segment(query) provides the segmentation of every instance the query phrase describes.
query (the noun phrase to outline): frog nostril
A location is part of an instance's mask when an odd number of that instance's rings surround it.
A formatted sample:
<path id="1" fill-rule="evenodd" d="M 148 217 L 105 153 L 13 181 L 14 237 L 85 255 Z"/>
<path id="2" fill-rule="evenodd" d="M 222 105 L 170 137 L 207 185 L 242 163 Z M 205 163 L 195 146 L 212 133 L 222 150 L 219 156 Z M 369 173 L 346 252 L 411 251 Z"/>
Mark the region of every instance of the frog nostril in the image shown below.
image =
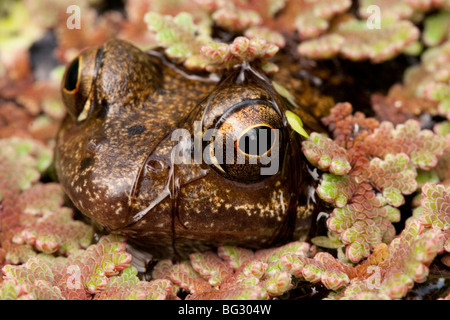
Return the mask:
<path id="1" fill-rule="evenodd" d="M 80 166 L 81 171 L 83 171 L 89 167 L 93 162 L 93 158 L 91 157 L 87 158 L 85 158 L 81 161 Z"/>
<path id="2" fill-rule="evenodd" d="M 131 136 L 132 136 L 140 134 L 146 131 L 147 130 L 146 126 L 142 125 L 135 125 L 133 126 L 128 128 L 127 131 L 130 137 Z"/>

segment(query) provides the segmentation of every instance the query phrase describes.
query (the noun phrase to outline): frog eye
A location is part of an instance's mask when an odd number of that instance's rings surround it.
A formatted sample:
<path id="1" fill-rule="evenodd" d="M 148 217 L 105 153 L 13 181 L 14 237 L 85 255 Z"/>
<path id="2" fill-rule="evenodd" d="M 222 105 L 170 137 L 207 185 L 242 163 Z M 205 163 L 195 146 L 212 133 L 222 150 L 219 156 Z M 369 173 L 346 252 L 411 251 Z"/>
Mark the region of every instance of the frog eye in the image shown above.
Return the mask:
<path id="1" fill-rule="evenodd" d="M 61 87 L 63 101 L 70 115 L 79 121 L 84 120 L 88 115 L 90 108 L 88 100 L 94 80 L 96 71 L 95 60 L 96 62 L 97 49 L 90 49 L 82 53 L 73 60 L 66 69 L 62 82 L 62 89 Z"/>
<path id="2" fill-rule="evenodd" d="M 67 70 L 64 82 L 64 89 L 68 91 L 68 92 L 72 92 L 76 89 L 77 89 L 79 85 L 79 80 L 78 82 L 79 76 L 79 63 L 80 57 L 76 57 L 78 58 L 74 59 L 67 69 Z"/>
<path id="3" fill-rule="evenodd" d="M 216 128 L 221 138 L 214 141 L 214 149 L 211 153 L 214 159 L 213 163 L 213 167 L 221 173 L 230 179 L 246 183 L 254 182 L 263 179 L 268 176 L 277 173 L 280 160 L 280 147 L 283 143 L 282 139 L 283 121 L 281 117 L 270 102 L 262 100 L 247 100 L 235 105 L 220 118 L 216 123 Z"/>

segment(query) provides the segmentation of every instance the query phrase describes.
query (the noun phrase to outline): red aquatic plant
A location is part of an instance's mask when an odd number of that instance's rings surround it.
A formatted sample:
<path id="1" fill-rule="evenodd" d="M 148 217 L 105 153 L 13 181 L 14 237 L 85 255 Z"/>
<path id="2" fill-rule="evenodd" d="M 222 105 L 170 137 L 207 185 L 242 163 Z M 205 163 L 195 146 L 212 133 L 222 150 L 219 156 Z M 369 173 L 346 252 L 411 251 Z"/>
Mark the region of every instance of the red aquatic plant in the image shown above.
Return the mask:
<path id="1" fill-rule="evenodd" d="M 111 236 L 101 238 L 99 242 L 86 249 L 75 252 L 66 258 L 61 257 L 57 258 L 50 255 L 38 256 L 30 259 L 24 264 L 19 266 L 7 265 L 2 268 L 4 276 L 0 288 L 0 296 L 15 299 L 91 299 L 95 294 L 99 298 L 123 298 L 127 297 L 142 298 L 158 298 L 167 297 L 169 284 L 161 281 L 141 283 L 136 276 L 136 270 L 130 266 L 131 255 L 125 251 L 125 242 L 120 238 Z"/>
<path id="2" fill-rule="evenodd" d="M 238 64 L 241 64 L 255 60 L 261 60 L 264 69 L 271 72 L 276 71 L 276 66 L 267 61 L 277 53 L 278 47 L 274 44 L 258 38 L 249 39 L 245 37 L 236 37 L 231 44 L 214 41 L 208 33 L 202 32 L 199 25 L 195 24 L 192 15 L 184 12 L 180 13 L 174 17 L 168 15 L 164 15 L 154 12 L 150 12 L 145 17 L 148 26 L 155 34 L 155 38 L 159 46 L 165 48 L 165 53 L 178 63 L 183 63 L 188 69 L 204 69 L 210 72 L 219 72 L 225 69 L 229 69 Z M 280 39 L 274 41 L 279 42 Z"/>
<path id="3" fill-rule="evenodd" d="M 396 124 L 404 122 L 408 119 L 412 119 L 421 120 L 420 117 L 427 113 L 431 116 L 440 115 L 450 119 L 449 107 L 450 99 L 450 89 L 448 82 L 450 71 L 449 57 L 450 43 L 448 41 L 422 52 L 420 64 L 409 67 L 405 72 L 402 84 L 396 84 L 392 86 L 386 96 L 379 93 L 372 95 L 372 106 L 377 115 L 377 119 L 390 121 Z"/>
<path id="4" fill-rule="evenodd" d="M 68 1 L 39 0 L 16 3 L 7 10 L 18 20 L 13 26 L 0 22 L 7 39 L 20 38 L 0 58 L 0 263 L 3 272 L 0 282 L 0 299 L 177 299 L 187 294 L 186 299 L 271 299 L 284 296 L 297 286 L 308 284 L 323 288 L 328 294 L 327 299 L 403 299 L 415 283 L 423 283 L 427 278 L 432 261 L 438 258 L 445 265 L 450 265 L 449 136 L 448 121 L 438 123 L 433 130 L 422 130 L 420 121 L 425 122 L 424 114 L 449 118 L 449 62 L 448 21 L 448 0 L 360 1 L 350 10 L 351 1 L 264 0 L 260 1 L 218 0 L 177 1 L 177 7 L 170 1 L 126 1 L 125 14 L 115 11 L 100 14 L 95 4 L 84 0 L 76 4 L 83 9 L 81 30 L 66 28 Z M 58 43 L 56 53 L 61 63 L 66 63 L 86 47 L 97 46 L 113 36 L 133 42 L 143 49 L 160 46 L 171 61 L 191 69 L 220 73 L 235 66 L 259 60 L 268 73 L 278 69 L 271 61 L 280 49 L 288 51 L 298 46 L 299 54 L 315 59 L 326 59 L 338 56 L 353 60 L 368 60 L 373 63 L 386 61 L 402 53 L 419 55 L 422 45 L 433 47 L 424 51 L 418 64 L 407 69 L 402 82 L 394 85 L 386 95 L 377 92 L 371 97 L 376 118 L 367 117 L 347 103 L 338 103 L 322 121 L 330 135 L 312 132 L 302 145 L 306 159 L 321 172 L 317 195 L 330 207 L 327 221 L 328 235 L 311 239 L 313 244 L 297 241 L 278 247 L 255 251 L 232 246 L 223 246 L 214 251 L 194 253 L 185 261 L 159 260 L 151 272 L 152 281 L 140 281 L 131 253 L 124 238 L 112 235 L 95 240 L 92 227 L 74 217 L 72 209 L 64 206 L 64 195 L 59 184 L 38 182 L 49 173 L 54 138 L 59 122 L 65 115 L 59 96 L 60 75 L 46 80 L 33 79 L 28 47 L 40 37 L 46 28 L 54 29 Z M 397 234 L 393 224 L 400 220 L 405 196 L 416 193 L 414 214 L 407 219 L 405 229 Z M 367 10 L 370 5 L 378 5 L 383 13 L 381 29 L 368 30 L 367 20 L 373 12 Z M 274 82 L 278 91 L 293 105 L 303 104 Z M 292 63 L 308 64 L 316 62 L 295 57 Z M 320 247 L 337 249 L 337 255 L 325 252 Z M 423 22 L 423 31 L 419 35 L 418 22 Z M 304 90 L 303 84 L 289 89 Z M 218 41 L 213 35 L 227 35 Z M 279 78 L 293 76 L 279 72 Z M 358 18 L 349 13 L 357 11 Z"/>
<path id="5" fill-rule="evenodd" d="M 398 207 L 404 203 L 404 196 L 413 193 L 417 187 L 416 177 L 418 168 L 428 170 L 437 165 L 438 157 L 442 156 L 446 148 L 446 141 L 444 137 L 435 134 L 429 130 L 421 130 L 417 121 L 409 120 L 403 124 L 399 124 L 396 128 L 389 122 L 378 123 L 369 121 L 363 117 L 357 118 L 349 114 L 352 107 L 348 104 L 338 104 L 328 117 L 323 122 L 328 125 L 334 136 L 339 136 L 339 140 L 335 141 L 312 134 L 303 144 L 303 151 L 309 161 L 320 169 L 332 172 L 324 174 L 317 190 L 319 196 L 336 207 L 327 222 L 329 230 L 339 235 L 342 242 L 346 247 L 346 255 L 352 262 L 358 262 L 369 255 L 372 249 L 382 242 L 389 243 L 396 234 L 392 222 L 398 222 L 400 218 Z M 330 167 L 321 164 L 318 158 L 327 160 L 326 163 L 333 163 L 329 159 L 346 159 L 346 171 L 334 170 Z M 326 141 L 328 147 L 324 149 L 322 141 Z"/>
<path id="6" fill-rule="evenodd" d="M 396 56 L 404 50 L 409 45 L 419 37 L 420 33 L 418 29 L 413 23 L 408 20 L 382 20 L 380 28 L 369 28 L 367 21 L 348 16 L 340 19 L 333 27 L 330 32 L 316 38 L 300 43 L 298 50 L 300 54 L 315 59 L 328 59 L 337 55 L 354 61 L 369 60 L 373 63 L 379 63 L 390 59 Z"/>

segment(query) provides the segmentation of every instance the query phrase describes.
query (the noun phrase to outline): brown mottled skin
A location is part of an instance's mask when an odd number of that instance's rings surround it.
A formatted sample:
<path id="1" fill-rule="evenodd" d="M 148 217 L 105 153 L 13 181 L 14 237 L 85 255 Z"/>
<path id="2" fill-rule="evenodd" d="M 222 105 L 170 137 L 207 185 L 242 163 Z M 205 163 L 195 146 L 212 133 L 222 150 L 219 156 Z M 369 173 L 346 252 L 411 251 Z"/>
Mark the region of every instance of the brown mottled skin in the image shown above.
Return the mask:
<path id="1" fill-rule="evenodd" d="M 205 250 L 218 245 L 237 245 L 253 248 L 260 248 L 294 239 L 305 239 L 310 228 L 313 208 L 307 197 L 309 178 L 301 152 L 301 137 L 291 130 L 283 113 L 292 106 L 276 93 L 267 78 L 261 79 L 249 70 L 243 71 L 244 81 L 238 80 L 241 69 L 225 73 L 219 83 L 185 77 L 154 55 L 150 55 L 123 41 L 109 40 L 103 47 L 90 50 L 82 54 L 73 78 L 63 81 L 63 98 L 69 112 L 58 135 L 55 157 L 57 175 L 65 191 L 79 210 L 109 231 L 123 234 L 155 255 L 163 257 L 183 257 L 195 250 Z M 242 128 L 262 122 L 269 122 L 280 129 L 280 168 L 276 174 L 258 179 L 254 177 L 252 165 L 232 166 L 223 171 L 209 164 L 172 164 L 171 152 L 177 142 L 170 139 L 172 130 L 183 127 L 193 133 L 193 120 L 203 120 L 203 131 L 218 124 L 223 114 L 235 115 L 234 121 L 243 121 Z M 240 115 L 231 108 L 240 102 L 260 100 L 251 109 L 243 109 L 247 115 Z M 303 109 L 296 111 L 314 127 L 314 118 Z M 276 80 L 284 84 L 283 79 Z"/>

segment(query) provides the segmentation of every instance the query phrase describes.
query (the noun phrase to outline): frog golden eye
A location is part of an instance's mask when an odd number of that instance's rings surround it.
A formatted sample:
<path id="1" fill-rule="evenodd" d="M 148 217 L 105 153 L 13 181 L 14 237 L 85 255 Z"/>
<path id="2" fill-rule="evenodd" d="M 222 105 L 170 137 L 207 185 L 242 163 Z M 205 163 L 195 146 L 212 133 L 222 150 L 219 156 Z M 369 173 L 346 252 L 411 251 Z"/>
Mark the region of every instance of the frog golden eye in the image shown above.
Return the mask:
<path id="1" fill-rule="evenodd" d="M 262 100 L 247 100 L 232 106 L 216 123 L 217 134 L 221 137 L 215 139 L 213 144 L 214 148 L 211 152 L 212 164 L 215 169 L 230 179 L 246 183 L 254 182 L 263 179 L 268 176 L 277 173 L 280 161 L 280 147 L 283 143 L 282 138 L 283 122 L 281 117 L 270 102 Z"/>
<path id="2" fill-rule="evenodd" d="M 61 87 L 63 101 L 70 115 L 79 121 L 84 120 L 88 115 L 90 108 L 88 98 L 91 92 L 96 72 L 96 61 L 98 50 L 96 49 L 91 49 L 81 53 L 81 54 L 72 61 L 66 69 L 62 82 L 62 89 Z"/>

